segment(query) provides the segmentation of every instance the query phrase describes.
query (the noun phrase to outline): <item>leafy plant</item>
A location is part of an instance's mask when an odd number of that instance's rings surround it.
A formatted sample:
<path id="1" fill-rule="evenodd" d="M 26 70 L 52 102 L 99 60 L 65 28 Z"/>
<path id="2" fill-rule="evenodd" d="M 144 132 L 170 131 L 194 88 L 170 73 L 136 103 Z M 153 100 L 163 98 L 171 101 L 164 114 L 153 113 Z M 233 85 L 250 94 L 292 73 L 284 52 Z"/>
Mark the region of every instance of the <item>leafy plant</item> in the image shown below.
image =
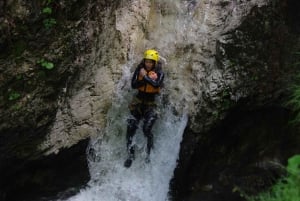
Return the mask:
<path id="1" fill-rule="evenodd" d="M 15 100 L 21 97 L 21 94 L 15 91 L 11 91 L 8 96 L 8 99 L 11 101 Z"/>
<path id="2" fill-rule="evenodd" d="M 290 96 L 288 101 L 285 104 L 285 106 L 290 107 L 294 113 L 295 115 L 295 116 L 291 122 L 291 123 L 295 124 L 299 124 L 300 122 L 300 73 L 297 73 L 295 77 L 295 83 L 291 88 L 291 96 Z M 294 52 L 294 55 L 298 58 L 295 58 L 299 61 L 293 64 L 293 66 L 299 66 L 300 64 L 299 60 L 300 52 Z"/>
<path id="3" fill-rule="evenodd" d="M 48 19 L 45 19 L 44 18 L 43 23 L 46 29 L 50 29 L 57 23 L 55 19 L 53 18 L 46 18 Z"/>
<path id="4" fill-rule="evenodd" d="M 53 1 L 54 0 L 46 0 L 47 5 L 51 4 Z"/>
<path id="5" fill-rule="evenodd" d="M 300 182 L 300 155 L 295 155 L 288 160 L 288 164 L 287 168 L 288 176 L 273 186 L 271 190 L 268 192 L 263 193 L 258 196 L 254 197 L 247 198 L 248 201 L 299 201 L 300 199 L 300 188 L 299 190 Z"/>
<path id="6" fill-rule="evenodd" d="M 23 76 L 20 74 L 16 76 L 17 81 L 18 80 L 21 80 Z"/>
<path id="7" fill-rule="evenodd" d="M 46 3 L 46 6 L 42 9 L 42 13 L 48 16 L 47 17 L 47 18 L 43 20 L 43 23 L 46 29 L 51 29 L 56 23 L 57 25 L 57 21 L 52 17 L 49 16 L 53 13 L 52 7 L 51 9 L 52 0 L 48 0 Z"/>
<path id="8" fill-rule="evenodd" d="M 295 115 L 291 123 L 296 124 L 300 123 L 300 84 L 295 84 L 291 89 L 291 95 L 289 99 L 285 104 L 285 106 L 290 107 L 292 111 L 293 111 Z M 300 80 L 300 75 L 299 75 L 295 78 L 298 80 Z"/>
<path id="9" fill-rule="evenodd" d="M 288 168 L 287 166 L 288 171 L 292 174 L 296 174 L 296 176 L 299 172 L 300 174 L 300 155 L 296 155 L 294 156 L 288 160 Z M 300 176 L 299 174 L 298 176 Z"/>
<path id="10" fill-rule="evenodd" d="M 21 105 L 20 104 L 16 104 L 12 106 L 12 109 L 16 111 L 17 111 L 21 109 Z"/>
<path id="11" fill-rule="evenodd" d="M 45 7 L 44 9 L 43 7 L 42 13 L 46 14 L 50 14 L 48 15 L 52 14 L 52 8 L 50 7 Z"/>
<path id="12" fill-rule="evenodd" d="M 44 60 L 46 59 L 42 59 L 40 60 L 36 63 L 41 64 L 39 65 L 49 70 L 52 70 L 54 68 L 54 64 L 52 62 L 48 61 Z"/>

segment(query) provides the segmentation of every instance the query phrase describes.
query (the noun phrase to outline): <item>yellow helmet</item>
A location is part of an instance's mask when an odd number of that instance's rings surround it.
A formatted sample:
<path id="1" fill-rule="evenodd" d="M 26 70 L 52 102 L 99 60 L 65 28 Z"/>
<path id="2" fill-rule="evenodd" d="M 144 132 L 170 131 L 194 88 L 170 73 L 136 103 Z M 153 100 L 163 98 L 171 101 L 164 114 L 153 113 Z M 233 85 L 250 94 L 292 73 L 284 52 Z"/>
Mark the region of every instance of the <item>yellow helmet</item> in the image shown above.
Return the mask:
<path id="1" fill-rule="evenodd" d="M 159 59 L 159 55 L 157 51 L 152 49 L 148 49 L 150 50 L 146 50 L 144 53 L 144 59 L 148 59 L 153 60 L 157 63 Z"/>

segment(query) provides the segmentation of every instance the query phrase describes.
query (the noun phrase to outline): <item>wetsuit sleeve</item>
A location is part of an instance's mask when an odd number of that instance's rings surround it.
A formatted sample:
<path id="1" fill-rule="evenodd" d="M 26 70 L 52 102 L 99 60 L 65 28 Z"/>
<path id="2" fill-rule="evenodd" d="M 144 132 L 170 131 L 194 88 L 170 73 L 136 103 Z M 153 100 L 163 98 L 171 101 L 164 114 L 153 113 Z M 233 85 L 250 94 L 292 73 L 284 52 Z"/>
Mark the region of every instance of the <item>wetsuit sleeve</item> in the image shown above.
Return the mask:
<path id="1" fill-rule="evenodd" d="M 140 70 L 141 68 L 142 67 L 138 66 L 135 71 L 132 78 L 131 83 L 131 87 L 134 89 L 136 89 L 144 85 L 145 83 L 145 81 L 144 80 L 140 80 L 138 79 Z"/>
<path id="2" fill-rule="evenodd" d="M 144 81 L 148 83 L 154 87 L 158 87 L 162 86 L 164 78 L 164 73 L 162 71 L 158 71 L 157 73 L 158 77 L 156 80 L 152 80 L 149 76 L 145 75 L 143 79 Z"/>

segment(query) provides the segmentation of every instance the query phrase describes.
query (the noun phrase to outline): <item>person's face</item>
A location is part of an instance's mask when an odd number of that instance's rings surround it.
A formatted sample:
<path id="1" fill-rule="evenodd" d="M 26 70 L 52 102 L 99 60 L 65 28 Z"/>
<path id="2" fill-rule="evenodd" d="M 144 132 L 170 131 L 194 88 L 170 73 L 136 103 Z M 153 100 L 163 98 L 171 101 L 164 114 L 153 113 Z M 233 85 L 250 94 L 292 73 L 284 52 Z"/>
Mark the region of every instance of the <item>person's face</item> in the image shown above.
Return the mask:
<path id="1" fill-rule="evenodd" d="M 149 59 L 145 59 L 145 68 L 148 72 L 149 71 L 154 67 L 155 63 L 155 61 Z"/>

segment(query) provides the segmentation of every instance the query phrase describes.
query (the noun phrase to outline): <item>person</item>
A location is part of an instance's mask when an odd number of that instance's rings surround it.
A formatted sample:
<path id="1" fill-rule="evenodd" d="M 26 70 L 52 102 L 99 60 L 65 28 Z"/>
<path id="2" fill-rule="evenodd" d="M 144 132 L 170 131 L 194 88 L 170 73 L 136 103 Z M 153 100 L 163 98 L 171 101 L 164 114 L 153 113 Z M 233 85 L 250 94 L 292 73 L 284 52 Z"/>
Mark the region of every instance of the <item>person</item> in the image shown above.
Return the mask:
<path id="1" fill-rule="evenodd" d="M 137 89 L 137 93 L 129 105 L 129 109 L 131 114 L 127 121 L 127 133 L 126 133 L 128 157 L 123 165 L 126 167 L 130 167 L 135 157 L 135 150 L 132 141 L 141 119 L 144 119 L 143 126 L 143 132 L 147 139 L 147 143 L 146 152 L 147 152 L 146 163 L 150 162 L 150 153 L 153 146 L 153 139 L 152 128 L 158 116 L 156 109 L 157 107 L 155 100 L 156 97 L 159 93 L 163 83 L 164 78 L 164 74 L 162 70 L 162 64 L 159 60 L 159 54 L 156 50 L 151 49 L 144 51 L 144 58 L 134 71 L 133 76 L 131 82 L 131 86 L 133 89 Z"/>

